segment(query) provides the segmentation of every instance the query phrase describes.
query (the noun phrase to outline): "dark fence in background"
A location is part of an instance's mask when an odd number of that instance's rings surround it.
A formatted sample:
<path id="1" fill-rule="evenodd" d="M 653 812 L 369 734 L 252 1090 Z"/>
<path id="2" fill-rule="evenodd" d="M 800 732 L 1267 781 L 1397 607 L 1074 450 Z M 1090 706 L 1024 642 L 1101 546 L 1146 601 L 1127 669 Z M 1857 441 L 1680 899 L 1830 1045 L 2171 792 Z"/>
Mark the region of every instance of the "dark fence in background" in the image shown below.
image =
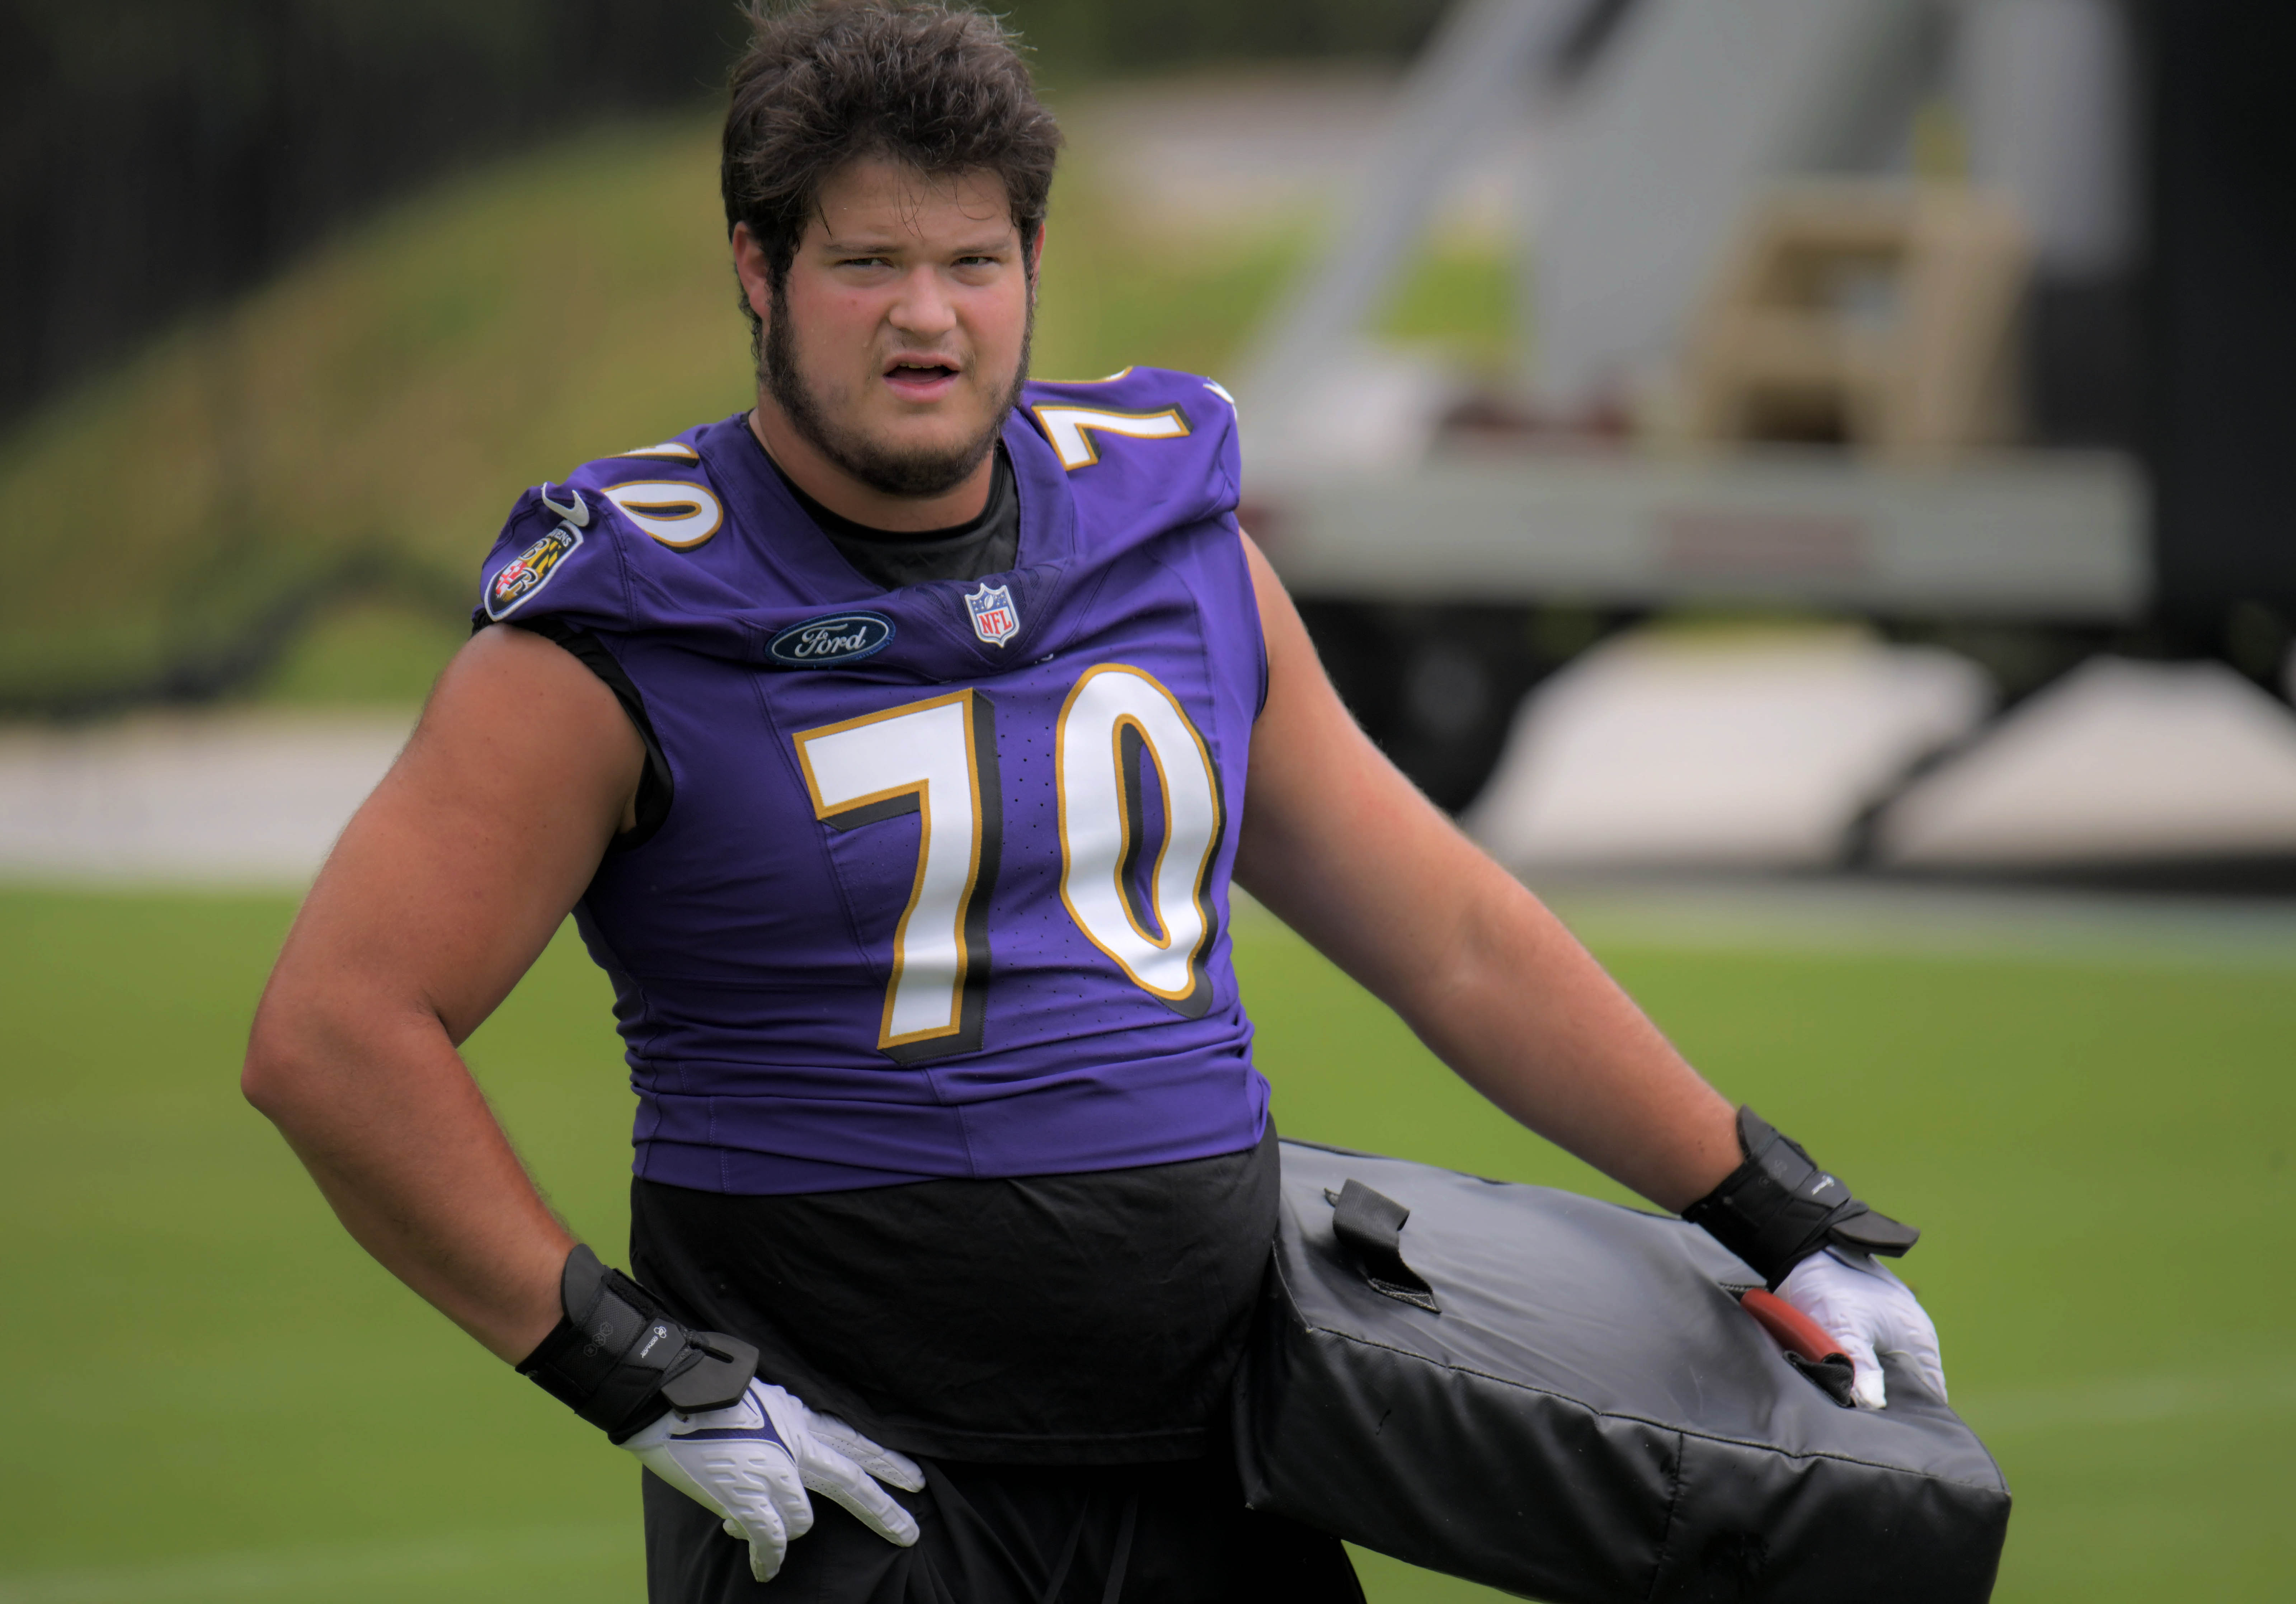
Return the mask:
<path id="1" fill-rule="evenodd" d="M 0 430 L 71 381 L 120 357 L 168 321 L 257 282 L 334 227 L 455 166 L 611 114 L 694 101 L 718 81 L 739 22 L 726 0 L 0 0 Z"/>
<path id="2" fill-rule="evenodd" d="M 0 0 L 0 432 L 62 388 L 120 357 L 175 318 L 251 286 L 341 224 L 451 169 L 611 116 L 706 101 L 715 93 L 744 29 L 734 0 Z M 1343 54 L 1401 57 L 1423 39 L 1446 0 L 1021 0 L 1009 8 L 1053 75 L 1071 79 L 1164 70 L 1212 59 Z"/>

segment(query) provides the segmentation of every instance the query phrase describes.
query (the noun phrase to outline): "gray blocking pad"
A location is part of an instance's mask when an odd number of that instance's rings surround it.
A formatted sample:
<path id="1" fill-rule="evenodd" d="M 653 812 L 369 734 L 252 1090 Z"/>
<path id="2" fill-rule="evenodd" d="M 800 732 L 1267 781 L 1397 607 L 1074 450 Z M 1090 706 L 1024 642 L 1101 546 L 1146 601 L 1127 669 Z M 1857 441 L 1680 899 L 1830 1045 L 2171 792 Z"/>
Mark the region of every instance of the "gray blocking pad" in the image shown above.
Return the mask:
<path id="1" fill-rule="evenodd" d="M 1403 1160 L 1285 1142 L 1279 1238 L 1235 1400 L 1237 1451 L 1248 1501 L 1406 1561 L 1557 1604 L 1653 1604 L 1708 1600 L 1944 1604 L 1990 1596 L 2011 1502 L 1999 1469 L 1971 1430 L 1905 1366 L 1888 1365 L 1889 1409 L 1844 1410 L 1798 1372 L 1734 1298 L 1756 1277 L 1697 1227 L 1550 1189 L 1486 1181 Z M 1354 1182 L 1408 1210 L 1394 1247 L 1432 1298 L 1399 1297 L 1382 1268 L 1334 1232 L 1335 1206 Z"/>

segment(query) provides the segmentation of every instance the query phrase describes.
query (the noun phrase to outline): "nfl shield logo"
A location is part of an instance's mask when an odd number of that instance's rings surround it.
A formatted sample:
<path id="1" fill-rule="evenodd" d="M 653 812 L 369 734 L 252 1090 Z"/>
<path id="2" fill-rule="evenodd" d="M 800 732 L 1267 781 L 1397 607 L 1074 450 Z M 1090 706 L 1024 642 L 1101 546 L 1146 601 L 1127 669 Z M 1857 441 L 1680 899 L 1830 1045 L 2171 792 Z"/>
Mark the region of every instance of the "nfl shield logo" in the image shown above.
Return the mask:
<path id="1" fill-rule="evenodd" d="M 976 634 L 985 643 L 999 647 L 1018 630 L 1018 616 L 1007 585 L 989 586 L 984 582 L 979 590 L 964 597 Z"/>

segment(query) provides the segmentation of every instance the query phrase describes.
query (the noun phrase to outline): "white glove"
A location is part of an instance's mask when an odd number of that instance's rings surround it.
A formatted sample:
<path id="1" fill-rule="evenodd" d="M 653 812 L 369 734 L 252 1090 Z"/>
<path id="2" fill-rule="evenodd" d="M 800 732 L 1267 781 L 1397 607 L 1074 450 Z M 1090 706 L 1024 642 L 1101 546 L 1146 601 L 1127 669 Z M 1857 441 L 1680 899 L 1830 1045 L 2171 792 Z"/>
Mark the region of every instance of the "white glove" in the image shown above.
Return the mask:
<path id="1" fill-rule="evenodd" d="M 1879 1410 L 1885 1405 L 1884 1377 L 1876 1354 L 1896 1354 L 1906 1359 L 1941 1400 L 1947 1395 L 1937 1334 L 1932 1322 L 1904 1283 L 1868 1255 L 1831 1247 L 1799 1264 L 1777 1288 L 1777 1296 L 1808 1316 L 1837 1341 L 1854 1365 L 1853 1399 L 1859 1407 Z"/>
<path id="2" fill-rule="evenodd" d="M 913 1493 L 924 1487 L 923 1475 L 912 1460 L 872 1443 L 838 1418 L 816 1412 L 781 1387 L 752 1379 L 742 1399 L 729 1407 L 685 1418 L 671 1412 L 623 1443 L 653 1474 L 722 1518 L 726 1534 L 750 1543 L 751 1573 L 760 1583 L 770 1581 L 782 1567 L 789 1542 L 809 1532 L 815 1519 L 807 1488 L 828 1496 L 890 1543 L 905 1547 L 915 1543 L 920 1531 L 913 1517 L 886 1494 L 878 1480 Z"/>

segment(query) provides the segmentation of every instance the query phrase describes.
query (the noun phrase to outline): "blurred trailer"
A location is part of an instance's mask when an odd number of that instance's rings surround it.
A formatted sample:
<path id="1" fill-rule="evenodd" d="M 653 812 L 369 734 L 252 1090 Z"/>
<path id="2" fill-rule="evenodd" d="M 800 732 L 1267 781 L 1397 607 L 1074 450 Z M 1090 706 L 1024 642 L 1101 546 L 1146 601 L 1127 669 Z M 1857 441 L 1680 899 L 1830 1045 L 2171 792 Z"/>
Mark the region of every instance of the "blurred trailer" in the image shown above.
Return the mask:
<path id="1" fill-rule="evenodd" d="M 1753 611 L 1862 617 L 1894 638 L 1945 643 L 1982 662 L 2013 702 L 2104 648 L 2148 656 L 2219 657 L 2284 697 L 2296 599 L 2296 489 L 2278 462 L 2295 433 L 2296 110 L 2277 89 L 2296 62 L 2296 17 L 2205 0 L 1462 0 L 1406 83 L 1395 124 L 1328 252 L 1258 340 L 1240 386 L 1249 471 L 1243 517 L 1293 589 L 1336 681 L 1370 731 L 1439 803 L 1462 807 L 1488 776 L 1522 694 L 1589 643 L 1654 613 Z M 1463 160 L 1529 107 L 1541 155 L 1521 256 L 1536 349 L 1505 382 L 1461 375 L 1361 338 Z M 1944 109 L 1961 170 L 1952 184 L 1911 176 Z"/>

